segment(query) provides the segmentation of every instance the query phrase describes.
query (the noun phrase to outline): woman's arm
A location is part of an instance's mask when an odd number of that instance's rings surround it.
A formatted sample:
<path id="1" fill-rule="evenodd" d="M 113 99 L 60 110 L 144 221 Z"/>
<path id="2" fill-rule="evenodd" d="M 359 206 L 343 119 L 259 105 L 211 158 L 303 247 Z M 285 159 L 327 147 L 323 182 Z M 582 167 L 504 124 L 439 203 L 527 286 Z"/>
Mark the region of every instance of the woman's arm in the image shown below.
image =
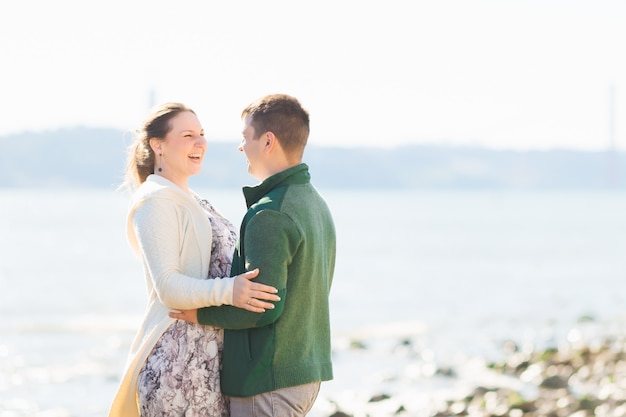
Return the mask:
<path id="1" fill-rule="evenodd" d="M 132 213 L 132 228 L 137 244 L 137 249 L 147 269 L 157 296 L 162 303 L 171 309 L 189 309 L 230 304 L 252 311 L 257 311 L 261 308 L 270 308 L 272 304 L 259 302 L 252 305 L 247 303 L 250 298 L 274 300 L 275 288 L 249 281 L 258 274 L 249 272 L 244 276 L 228 278 L 206 279 L 188 276 L 181 272 L 180 240 L 179 223 L 181 213 L 170 201 L 155 199 L 146 202 Z M 200 262 L 200 259 L 191 261 Z"/>

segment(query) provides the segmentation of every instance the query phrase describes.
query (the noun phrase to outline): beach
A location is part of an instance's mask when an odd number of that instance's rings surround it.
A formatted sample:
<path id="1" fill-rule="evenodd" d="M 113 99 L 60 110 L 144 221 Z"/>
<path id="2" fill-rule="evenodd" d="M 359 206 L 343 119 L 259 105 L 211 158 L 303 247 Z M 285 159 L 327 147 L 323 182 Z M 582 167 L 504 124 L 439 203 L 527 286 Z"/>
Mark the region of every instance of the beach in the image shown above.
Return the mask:
<path id="1" fill-rule="evenodd" d="M 538 340 L 521 344 L 513 340 L 503 340 L 492 357 L 465 355 L 461 346 L 453 357 L 439 359 L 436 352 L 424 344 L 419 331 L 408 332 L 402 336 L 397 332 L 382 331 L 370 334 L 363 334 L 336 346 L 341 350 L 334 352 L 340 358 L 340 375 L 351 375 L 349 383 L 341 389 L 325 390 L 318 400 L 315 416 L 341 417 L 390 416 L 425 416 L 436 417 L 459 416 L 561 417 L 626 416 L 626 321 L 599 323 L 585 316 L 560 341 L 552 337 L 548 343 Z"/>
<path id="2" fill-rule="evenodd" d="M 410 416 L 476 415 L 541 416 L 623 415 L 624 371 L 623 345 L 626 297 L 626 194 L 618 192 L 578 191 L 340 191 L 322 190 L 335 216 L 338 238 L 338 258 L 331 296 L 334 380 L 325 382 L 310 417 L 403 415 Z M 0 190 L 0 417 L 105 417 L 122 371 L 125 358 L 145 307 L 146 298 L 142 272 L 125 239 L 124 225 L 128 196 L 109 190 Z M 229 219 L 240 219 L 245 207 L 239 191 L 204 190 L 200 191 Z"/>

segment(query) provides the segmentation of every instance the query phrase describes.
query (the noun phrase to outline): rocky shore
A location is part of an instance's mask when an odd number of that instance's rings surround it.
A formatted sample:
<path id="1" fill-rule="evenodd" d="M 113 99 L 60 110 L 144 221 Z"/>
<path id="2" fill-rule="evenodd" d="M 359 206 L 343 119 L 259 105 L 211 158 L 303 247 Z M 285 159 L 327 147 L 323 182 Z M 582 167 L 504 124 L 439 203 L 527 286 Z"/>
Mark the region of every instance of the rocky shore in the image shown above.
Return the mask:
<path id="1" fill-rule="evenodd" d="M 328 412 L 324 415 L 332 417 L 372 417 L 395 416 L 444 417 L 460 416 L 485 417 L 626 417 L 626 336 L 621 327 L 617 333 L 585 338 L 580 329 L 572 329 L 565 340 L 546 347 L 539 348 L 508 341 L 501 344 L 499 359 L 494 361 L 478 358 L 467 358 L 450 365 L 428 361 L 416 338 L 401 339 L 387 352 L 389 357 L 401 357 L 404 364 L 380 377 L 375 392 L 369 384 L 360 397 L 354 392 L 325 399 Z M 362 366 L 367 366 L 365 361 L 385 362 L 366 355 L 370 347 L 367 341 L 353 339 L 348 348 Z"/>

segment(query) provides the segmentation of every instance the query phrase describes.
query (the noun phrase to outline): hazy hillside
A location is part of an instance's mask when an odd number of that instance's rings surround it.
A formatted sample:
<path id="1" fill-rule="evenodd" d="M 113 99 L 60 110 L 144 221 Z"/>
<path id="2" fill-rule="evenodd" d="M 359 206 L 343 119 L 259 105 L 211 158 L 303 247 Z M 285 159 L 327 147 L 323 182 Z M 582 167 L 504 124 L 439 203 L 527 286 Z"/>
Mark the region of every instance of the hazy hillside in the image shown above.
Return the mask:
<path id="1" fill-rule="evenodd" d="M 476 148 L 463 148 L 428 145 L 419 145 L 390 149 L 366 148 L 338 148 L 318 147 L 311 145 L 305 155 L 305 162 L 309 163 L 314 180 L 319 187 L 330 188 L 582 188 L 625 188 L 626 170 L 626 156 L 623 152 L 612 156 L 605 152 L 556 151 L 532 152 L 498 151 Z M 74 128 L 38 133 L 26 133 L 0 137 L 0 187 L 115 187 L 121 183 L 127 144 L 132 140 L 130 133 L 109 129 Z M 238 187 L 256 182 L 246 172 L 245 158 L 236 150 L 238 143 L 217 142 L 210 139 L 202 175 L 194 178 L 192 184 L 207 187 Z M 611 157 L 615 168 L 611 170 Z"/>

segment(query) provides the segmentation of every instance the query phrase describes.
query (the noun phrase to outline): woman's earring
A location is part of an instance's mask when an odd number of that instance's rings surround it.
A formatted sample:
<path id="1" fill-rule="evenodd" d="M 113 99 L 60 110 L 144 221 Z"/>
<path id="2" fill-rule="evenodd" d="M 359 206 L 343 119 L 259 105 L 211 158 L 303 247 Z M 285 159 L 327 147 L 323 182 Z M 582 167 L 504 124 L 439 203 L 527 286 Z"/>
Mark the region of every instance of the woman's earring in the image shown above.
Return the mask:
<path id="1" fill-rule="evenodd" d="M 160 152 L 159 157 L 159 163 L 158 172 L 162 172 L 162 155 Z"/>

